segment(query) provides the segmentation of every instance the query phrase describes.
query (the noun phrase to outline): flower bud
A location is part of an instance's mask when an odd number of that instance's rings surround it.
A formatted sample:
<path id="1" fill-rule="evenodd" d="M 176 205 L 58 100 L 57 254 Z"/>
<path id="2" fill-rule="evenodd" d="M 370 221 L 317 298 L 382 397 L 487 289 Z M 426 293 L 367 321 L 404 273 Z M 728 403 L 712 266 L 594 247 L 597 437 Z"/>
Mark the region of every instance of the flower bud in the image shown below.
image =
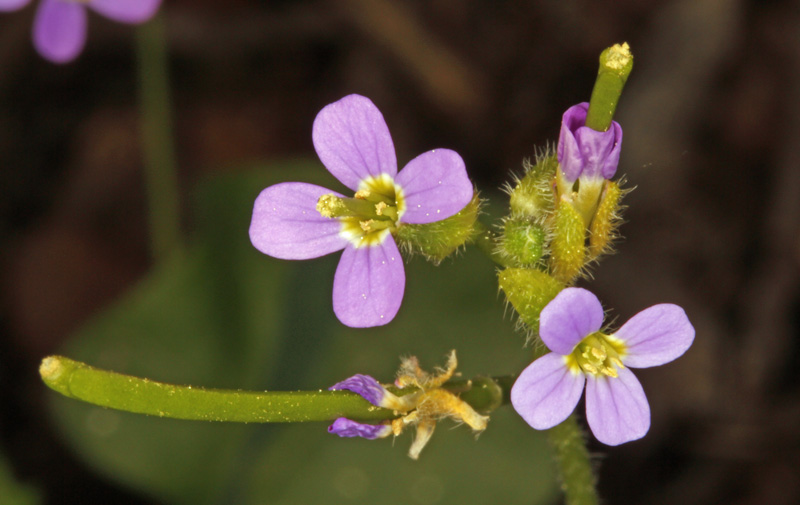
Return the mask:
<path id="1" fill-rule="evenodd" d="M 558 165 L 558 161 L 555 155 L 545 153 L 537 158 L 536 163 L 532 165 L 527 161 L 524 166 L 526 173 L 516 184 L 513 188 L 509 188 L 511 215 L 522 216 L 537 219 L 553 210 L 553 191 L 552 186 Z"/>
<path id="2" fill-rule="evenodd" d="M 501 244 L 501 253 L 509 260 L 509 264 L 520 266 L 527 266 L 534 265 L 540 261 L 544 255 L 546 235 L 544 228 L 540 225 L 532 222 L 525 218 L 518 218 L 510 217 L 505 221 Z"/>
<path id="3" fill-rule="evenodd" d="M 550 246 L 550 268 L 554 277 L 565 284 L 570 284 L 579 273 L 586 261 L 586 224 L 577 210 L 568 203 L 562 202 L 556 209 L 552 219 L 553 236 Z"/>
<path id="4" fill-rule="evenodd" d="M 606 252 L 610 249 L 611 243 L 616 236 L 616 230 L 621 220 L 619 214 L 620 205 L 619 204 L 624 192 L 619 186 L 619 184 L 613 181 L 607 181 L 602 194 L 595 214 L 590 226 L 589 247 L 589 256 L 593 259 Z"/>
<path id="5" fill-rule="evenodd" d="M 506 268 L 498 273 L 499 287 L 504 291 L 506 298 L 518 313 L 520 318 L 530 329 L 533 334 L 538 334 L 539 315 L 542 309 L 565 287 L 563 283 L 543 272 L 535 269 L 513 268 Z"/>

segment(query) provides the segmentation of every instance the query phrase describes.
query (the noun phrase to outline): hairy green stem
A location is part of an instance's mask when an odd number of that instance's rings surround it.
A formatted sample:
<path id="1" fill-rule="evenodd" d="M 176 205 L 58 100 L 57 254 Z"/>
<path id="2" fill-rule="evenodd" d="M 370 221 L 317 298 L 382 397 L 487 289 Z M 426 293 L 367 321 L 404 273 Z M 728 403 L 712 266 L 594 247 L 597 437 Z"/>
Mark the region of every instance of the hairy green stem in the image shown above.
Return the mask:
<path id="1" fill-rule="evenodd" d="M 610 127 L 622 90 L 633 67 L 633 57 L 627 43 L 613 45 L 600 54 L 600 63 L 597 78 L 592 93 L 585 125 L 597 131 L 606 131 Z"/>
<path id="2" fill-rule="evenodd" d="M 589 453 L 587 449 L 584 434 L 573 414 L 562 423 L 548 430 L 548 438 L 553 450 L 559 476 L 567 505 L 596 505 L 600 502 L 596 489 L 596 479 Z"/>
<path id="3" fill-rule="evenodd" d="M 473 244 L 491 260 L 500 266 L 508 266 L 508 261 L 498 252 L 497 244 L 499 236 L 485 224 L 479 220 L 476 220 L 473 226 L 473 230 L 471 240 Z"/>
<path id="4" fill-rule="evenodd" d="M 341 416 L 361 422 L 386 420 L 398 417 L 398 412 L 373 406 L 359 395 L 346 391 L 309 391 L 277 392 L 210 389 L 173 385 L 104 370 L 61 356 L 51 356 L 42 360 L 39 373 L 47 386 L 65 396 L 104 407 L 130 412 L 178 419 L 246 423 L 331 421 Z M 457 394 L 479 412 L 488 412 L 507 402 L 508 391 L 513 383 L 512 377 L 491 378 L 479 377 L 471 380 L 457 380 L 446 384 L 445 388 Z M 414 392 L 414 387 L 392 391 L 400 395 Z"/>
<path id="5" fill-rule="evenodd" d="M 171 103 L 169 91 L 168 66 L 164 18 L 158 14 L 153 20 L 138 27 L 136 36 L 137 44 L 142 145 L 151 242 L 151 253 L 154 259 L 161 260 L 179 247 L 181 242 L 180 225 L 180 205 L 172 128 Z"/>

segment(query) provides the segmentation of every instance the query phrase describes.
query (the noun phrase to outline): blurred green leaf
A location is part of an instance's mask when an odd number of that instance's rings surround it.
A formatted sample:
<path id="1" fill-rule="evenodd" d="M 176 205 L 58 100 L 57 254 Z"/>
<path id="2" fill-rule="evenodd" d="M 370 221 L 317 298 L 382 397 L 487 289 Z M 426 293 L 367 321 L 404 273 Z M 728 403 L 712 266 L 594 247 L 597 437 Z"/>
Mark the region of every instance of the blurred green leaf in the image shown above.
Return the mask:
<path id="1" fill-rule="evenodd" d="M 14 475 L 3 454 L 0 454 L 0 496 L 4 505 L 35 505 L 41 503 L 41 495 L 35 488 L 18 482 Z"/>
<path id="2" fill-rule="evenodd" d="M 523 337 L 513 332 L 498 295 L 493 264 L 478 254 L 466 253 L 436 268 L 418 259 L 408 264 L 405 300 L 397 319 L 385 327 L 360 330 L 343 327 L 332 314 L 331 291 L 338 254 L 306 262 L 281 261 L 262 255 L 251 246 L 247 233 L 253 201 L 261 189 L 280 180 L 303 180 L 339 190 L 339 185 L 315 162 L 294 162 L 216 177 L 202 184 L 197 192 L 196 231 L 192 248 L 153 271 L 139 286 L 75 335 L 62 353 L 95 366 L 169 382 L 209 387 L 255 389 L 320 389 L 358 372 L 391 382 L 401 355 L 417 354 L 426 370 L 444 364 L 444 355 L 455 347 L 464 376 L 514 373 L 527 364 L 528 351 L 522 349 Z M 100 473 L 161 500 L 176 504 L 351 503 L 402 502 L 413 503 L 539 503 L 552 500 L 556 492 L 549 455 L 542 436 L 529 428 L 507 407 L 494 414 L 488 428 L 477 442 L 466 426 L 451 430 L 453 422 L 441 421 L 433 440 L 416 463 L 406 456 L 413 432 L 392 442 L 343 439 L 329 435 L 323 425 L 229 425 L 169 420 L 109 411 L 52 395 L 55 420 L 74 449 Z"/>

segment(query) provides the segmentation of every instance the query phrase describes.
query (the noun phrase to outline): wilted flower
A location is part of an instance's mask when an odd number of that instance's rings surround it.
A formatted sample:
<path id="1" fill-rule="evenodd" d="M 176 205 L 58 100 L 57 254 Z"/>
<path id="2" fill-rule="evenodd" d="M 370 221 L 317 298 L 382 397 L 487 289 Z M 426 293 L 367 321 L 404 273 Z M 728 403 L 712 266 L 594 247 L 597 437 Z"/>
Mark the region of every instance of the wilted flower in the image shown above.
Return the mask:
<path id="1" fill-rule="evenodd" d="M 394 146 L 382 114 L 369 99 L 358 95 L 350 95 L 323 108 L 314 121 L 312 137 L 318 156 L 329 172 L 355 193 L 353 199 L 316 185 L 293 182 L 277 184 L 262 191 L 255 203 L 250 231 L 251 242 L 263 253 L 282 259 L 311 259 L 344 249 L 334 278 L 333 310 L 341 322 L 352 327 L 369 327 L 387 324 L 395 317 L 403 298 L 405 282 L 404 267 L 392 233 L 402 224 L 423 224 L 436 222 L 457 214 L 473 199 L 473 188 L 460 155 L 450 150 L 438 149 L 426 152 L 411 161 L 398 173 Z"/>
<path id="2" fill-rule="evenodd" d="M 597 439 L 608 445 L 616 445 L 643 437 L 650 427 L 650 408 L 642 387 L 628 367 L 643 368 L 665 364 L 682 355 L 692 344 L 695 332 L 682 308 L 671 304 L 659 304 L 639 312 L 612 335 L 599 332 L 604 318 L 603 308 L 594 294 L 582 288 L 567 288 L 560 293 L 542 310 L 540 320 L 540 336 L 545 345 L 552 351 L 535 361 L 522 372 L 511 391 L 511 401 L 516 411 L 535 429 L 548 429 L 564 421 L 575 408 L 586 384 L 586 415 L 589 426 Z"/>

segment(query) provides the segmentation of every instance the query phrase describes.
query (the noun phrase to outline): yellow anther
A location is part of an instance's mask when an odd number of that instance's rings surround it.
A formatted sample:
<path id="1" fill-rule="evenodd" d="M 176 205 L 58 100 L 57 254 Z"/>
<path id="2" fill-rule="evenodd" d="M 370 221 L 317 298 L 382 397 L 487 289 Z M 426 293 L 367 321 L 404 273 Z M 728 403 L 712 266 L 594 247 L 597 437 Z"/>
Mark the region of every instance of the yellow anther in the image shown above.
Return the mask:
<path id="1" fill-rule="evenodd" d="M 370 219 L 371 220 L 360 221 L 359 224 L 362 230 L 366 232 L 368 232 L 372 230 L 372 225 L 374 221 Z"/>
<path id="2" fill-rule="evenodd" d="M 596 347 L 592 347 L 591 349 L 591 353 L 596 359 L 600 361 L 604 361 L 607 357 L 607 353 L 605 349 L 604 348 Z"/>
<path id="3" fill-rule="evenodd" d="M 357 191 L 356 192 L 354 196 L 354 197 L 358 199 L 365 199 L 370 196 L 371 192 L 365 189 L 361 189 Z"/>
<path id="4" fill-rule="evenodd" d="M 582 362 L 581 367 L 584 371 L 597 375 L 598 374 L 598 370 L 596 367 L 589 363 L 583 363 Z"/>
<path id="5" fill-rule="evenodd" d="M 341 199 L 332 194 L 327 194 L 321 196 L 318 200 L 316 207 L 316 210 L 324 217 L 331 218 L 340 214 L 347 209 Z"/>
<path id="6" fill-rule="evenodd" d="M 376 204 L 375 207 L 376 214 L 379 216 L 383 215 L 384 210 L 388 208 L 388 205 L 384 202 L 381 201 Z"/>
<path id="7" fill-rule="evenodd" d="M 618 377 L 618 374 L 616 370 L 612 367 L 604 367 L 601 371 L 603 374 L 614 378 Z"/>

